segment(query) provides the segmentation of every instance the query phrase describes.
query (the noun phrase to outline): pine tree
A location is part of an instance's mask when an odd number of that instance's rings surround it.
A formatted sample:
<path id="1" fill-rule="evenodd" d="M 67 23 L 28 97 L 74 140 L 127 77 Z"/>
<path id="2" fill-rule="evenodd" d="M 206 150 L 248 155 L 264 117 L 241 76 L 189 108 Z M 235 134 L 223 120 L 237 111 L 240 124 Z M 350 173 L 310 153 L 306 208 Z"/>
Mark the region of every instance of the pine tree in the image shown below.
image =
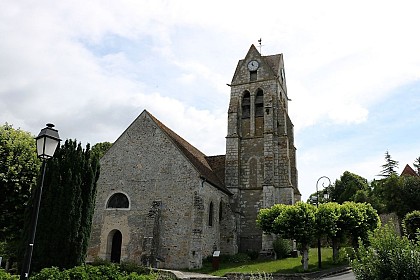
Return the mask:
<path id="1" fill-rule="evenodd" d="M 388 177 L 389 177 L 394 174 L 397 174 L 396 170 L 398 167 L 398 161 L 393 160 L 391 157 L 391 156 L 388 151 L 386 151 L 385 156 L 385 164 L 381 166 L 382 168 L 382 170 L 379 176 Z"/>

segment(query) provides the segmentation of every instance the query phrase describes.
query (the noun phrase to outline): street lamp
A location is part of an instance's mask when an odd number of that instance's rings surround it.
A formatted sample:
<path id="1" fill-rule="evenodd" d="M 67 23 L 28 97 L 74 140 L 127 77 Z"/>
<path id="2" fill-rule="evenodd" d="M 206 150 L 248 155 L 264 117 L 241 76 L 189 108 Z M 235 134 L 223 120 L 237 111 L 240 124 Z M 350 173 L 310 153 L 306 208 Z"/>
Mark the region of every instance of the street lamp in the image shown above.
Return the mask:
<path id="1" fill-rule="evenodd" d="M 55 151 L 60 141 L 59 135 L 57 130 L 53 129 L 54 125 L 52 124 L 47 124 L 46 128 L 42 129 L 38 136 L 36 137 L 37 153 L 38 157 L 42 160 L 42 176 L 41 183 L 40 187 L 35 190 L 34 197 L 34 201 L 31 220 L 30 229 L 30 235 L 28 245 L 26 249 L 21 273 L 20 279 L 29 279 L 29 274 L 33 250 L 35 237 L 42 192 L 44 181 L 46 166 L 46 160 L 53 157 Z"/>
<path id="2" fill-rule="evenodd" d="M 320 180 L 328 180 L 328 188 L 331 184 L 331 183 L 330 179 L 326 176 L 322 176 L 317 180 L 316 187 L 316 206 L 318 209 L 319 203 L 319 199 L 318 184 Z M 321 262 L 321 239 L 319 234 L 318 236 L 318 240 L 317 244 L 318 248 L 318 268 L 320 268 L 322 267 Z M 322 186 L 324 189 L 324 182 L 323 181 Z M 324 198 L 326 198 L 325 196 L 325 192 L 324 194 Z M 326 194 L 328 195 L 328 191 Z"/>

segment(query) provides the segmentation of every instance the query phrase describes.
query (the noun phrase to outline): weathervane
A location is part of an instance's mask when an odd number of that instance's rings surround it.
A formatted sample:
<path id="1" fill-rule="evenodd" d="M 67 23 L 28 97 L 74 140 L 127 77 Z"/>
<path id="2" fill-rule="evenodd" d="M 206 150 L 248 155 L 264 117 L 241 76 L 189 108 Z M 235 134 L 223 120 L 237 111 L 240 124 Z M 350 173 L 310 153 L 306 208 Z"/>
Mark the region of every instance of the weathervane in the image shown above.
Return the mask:
<path id="1" fill-rule="evenodd" d="M 258 41 L 259 44 L 260 54 L 262 54 L 262 45 L 263 47 L 262 43 L 262 39 L 260 38 Z"/>

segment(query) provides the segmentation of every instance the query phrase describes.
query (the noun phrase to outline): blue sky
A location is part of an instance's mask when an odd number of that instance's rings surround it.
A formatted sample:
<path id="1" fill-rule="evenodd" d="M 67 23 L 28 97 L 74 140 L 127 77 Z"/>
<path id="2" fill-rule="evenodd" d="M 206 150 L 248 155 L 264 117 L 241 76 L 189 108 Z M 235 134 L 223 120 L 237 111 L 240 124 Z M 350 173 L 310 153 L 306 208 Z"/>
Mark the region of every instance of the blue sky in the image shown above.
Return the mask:
<path id="1" fill-rule="evenodd" d="M 113 142 L 145 108 L 169 127 L 208 155 L 224 154 L 230 89 L 226 84 L 230 83 L 238 60 L 243 59 L 252 43 L 258 46 L 258 39 L 262 38 L 262 55 L 283 53 L 289 99 L 289 113 L 295 126 L 295 141 L 299 174 L 299 186 L 305 200 L 315 190 L 317 178 L 327 176 L 334 182 L 346 169 L 371 180 L 379 173 L 387 150 L 400 164 L 399 171 L 419 157 L 420 121 L 417 116 L 420 108 L 420 40 L 418 34 L 420 4 L 416 1 L 258 1 L 237 0 L 227 1 L 148 0 L 100 1 L 24 1 L 4 0 L 0 6 L 0 120 L 35 134 L 48 122 L 55 123 L 62 139 L 73 138 L 85 143 Z"/>

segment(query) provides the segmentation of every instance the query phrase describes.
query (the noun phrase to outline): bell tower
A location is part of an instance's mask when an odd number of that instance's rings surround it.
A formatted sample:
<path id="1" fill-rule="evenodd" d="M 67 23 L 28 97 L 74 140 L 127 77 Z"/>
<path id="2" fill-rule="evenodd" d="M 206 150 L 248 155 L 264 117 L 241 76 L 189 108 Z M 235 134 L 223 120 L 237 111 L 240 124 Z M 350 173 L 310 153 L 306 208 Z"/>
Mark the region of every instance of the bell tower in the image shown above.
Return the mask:
<path id="1" fill-rule="evenodd" d="M 234 194 L 231 203 L 237 219 L 238 248 L 240 252 L 252 251 L 257 252 L 265 251 L 272 248 L 272 235 L 265 235 L 256 225 L 256 219 L 259 209 L 266 208 L 278 203 L 293 204 L 301 199 L 297 184 L 296 151 L 294 146 L 293 125 L 288 115 L 288 100 L 283 59 L 283 54 L 262 56 L 253 44 L 244 59 L 238 62 L 230 87 L 231 88 L 230 101 L 228 112 L 228 133 L 226 139 L 225 183 L 227 188 Z"/>

